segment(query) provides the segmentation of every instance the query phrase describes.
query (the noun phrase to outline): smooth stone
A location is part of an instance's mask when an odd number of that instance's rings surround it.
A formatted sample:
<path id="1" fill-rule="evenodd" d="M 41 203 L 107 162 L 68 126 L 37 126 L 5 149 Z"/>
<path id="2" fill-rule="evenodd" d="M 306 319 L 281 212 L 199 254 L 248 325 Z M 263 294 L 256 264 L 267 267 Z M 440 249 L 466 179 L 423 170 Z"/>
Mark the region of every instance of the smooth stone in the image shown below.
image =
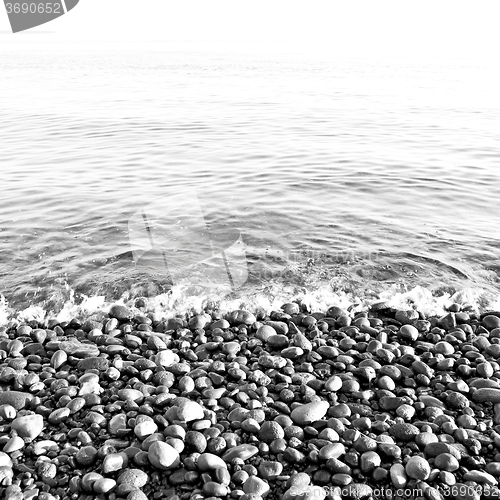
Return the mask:
<path id="1" fill-rule="evenodd" d="M 414 439 L 420 432 L 418 428 L 412 424 L 406 423 L 398 423 L 389 428 L 389 433 L 390 435 L 401 441 L 410 441 Z"/>
<path id="2" fill-rule="evenodd" d="M 186 436 L 186 430 L 182 427 L 181 426 L 176 424 L 171 424 L 173 425 L 168 425 L 165 429 L 163 433 L 166 437 L 170 437 L 177 438 L 183 441 L 185 441 L 184 440 Z"/>
<path id="3" fill-rule="evenodd" d="M 127 416 L 124 414 L 119 414 L 114 416 L 113 416 L 109 422 L 108 427 L 109 431 L 112 435 L 116 435 L 120 430 L 124 430 L 128 428 L 127 425 Z"/>
<path id="4" fill-rule="evenodd" d="M 104 389 L 101 387 L 98 381 L 89 381 L 82 383 L 82 384 L 78 392 L 78 396 L 83 396 L 91 394 L 96 394 L 98 395 L 102 393 Z"/>
<path id="5" fill-rule="evenodd" d="M 449 453 L 441 453 L 435 458 L 434 462 L 434 466 L 443 471 L 452 472 L 456 471 L 459 467 L 459 462 L 454 456 Z"/>
<path id="6" fill-rule="evenodd" d="M 381 465 L 381 458 L 376 452 L 372 451 L 366 451 L 361 455 L 360 460 L 360 466 L 363 473 L 367 474 L 372 472 L 373 470 Z"/>
<path id="7" fill-rule="evenodd" d="M 337 459 L 341 456 L 345 454 L 346 452 L 345 446 L 341 443 L 335 443 L 331 444 L 328 444 L 322 447 L 319 452 L 318 455 L 319 458 L 325 460 L 333 459 Z"/>
<path id="8" fill-rule="evenodd" d="M 184 400 L 179 405 L 177 408 L 177 417 L 179 421 L 186 422 L 190 422 L 196 420 L 202 420 L 205 416 L 203 408 L 200 404 L 194 401 Z"/>
<path id="9" fill-rule="evenodd" d="M 326 391 L 331 392 L 336 392 L 340 390 L 342 386 L 342 380 L 339 376 L 335 375 L 331 377 L 325 382 L 325 383 L 324 387 Z"/>
<path id="10" fill-rule="evenodd" d="M 5 444 L 2 450 L 6 453 L 11 453 L 17 451 L 21 449 L 25 446 L 25 442 L 22 438 L 18 436 L 15 436 L 11 438 Z"/>
<path id="11" fill-rule="evenodd" d="M 281 306 L 281 308 L 283 312 L 292 316 L 300 313 L 300 308 L 299 304 L 294 302 L 289 302 L 291 303 L 286 303 Z"/>
<path id="12" fill-rule="evenodd" d="M 494 486 L 498 484 L 498 482 L 493 475 L 483 471 L 478 470 L 474 470 L 468 472 L 464 474 L 463 479 L 466 481 L 473 481 L 480 484 L 486 484 L 490 486 Z"/>
<path id="13" fill-rule="evenodd" d="M 80 465 L 85 466 L 91 466 L 96 462 L 97 458 L 97 449 L 93 446 L 85 446 L 78 450 L 78 451 L 75 455 L 75 459 Z"/>
<path id="14" fill-rule="evenodd" d="M 254 494 L 264 498 L 270 491 L 270 487 L 268 483 L 262 479 L 256 476 L 251 476 L 243 485 L 243 491 L 247 494 Z"/>
<path id="15" fill-rule="evenodd" d="M 490 402 L 495 403 L 500 403 L 500 389 L 490 388 L 478 388 L 472 395 L 472 401 L 480 403 Z"/>
<path id="16" fill-rule="evenodd" d="M 404 488 L 406 485 L 408 480 L 405 468 L 402 464 L 393 464 L 391 467 L 389 472 L 392 483 L 395 488 Z"/>
<path id="17" fill-rule="evenodd" d="M 226 462 L 220 457 L 211 453 L 202 453 L 198 458 L 196 465 L 199 470 L 203 472 L 216 469 L 220 467 L 227 468 Z"/>
<path id="18" fill-rule="evenodd" d="M 422 432 L 414 438 L 417 445 L 425 447 L 427 445 L 431 443 L 438 442 L 439 440 L 437 435 L 433 433 L 429 432 Z"/>
<path id="19" fill-rule="evenodd" d="M 58 445 L 55 441 L 51 440 L 41 440 L 43 441 L 38 441 L 33 444 L 33 454 L 36 456 L 44 455 L 49 451 L 54 451 L 58 450 L 59 446 Z"/>
<path id="20" fill-rule="evenodd" d="M 135 425 L 134 429 L 134 433 L 139 439 L 143 440 L 147 437 L 157 432 L 158 428 L 157 424 L 151 420 L 147 420 Z"/>
<path id="21" fill-rule="evenodd" d="M 172 469 L 178 466 L 180 462 L 179 452 L 172 446 L 162 441 L 155 441 L 149 448 L 148 452 L 147 452 L 150 463 L 157 469 L 166 470 Z"/>
<path id="22" fill-rule="evenodd" d="M 108 315 L 109 313 L 110 318 L 114 318 L 120 321 L 126 321 L 131 319 L 135 316 L 134 315 L 131 310 L 126 307 L 126 306 L 118 304 L 114 304 L 110 309 Z"/>
<path id="23" fill-rule="evenodd" d="M 381 452 L 390 457 L 395 459 L 399 459 L 402 455 L 402 451 L 400 447 L 394 444 L 384 443 L 379 443 L 378 448 Z"/>
<path id="24" fill-rule="evenodd" d="M 406 340 L 415 341 L 418 339 L 419 333 L 416 327 L 413 326 L 409 324 L 405 324 L 400 328 L 399 335 L 400 338 Z"/>
<path id="25" fill-rule="evenodd" d="M 117 471 L 121 470 L 127 467 L 128 463 L 128 458 L 126 454 L 122 452 L 123 453 L 111 453 L 105 456 L 103 460 L 102 467 L 103 473 L 106 474 Z"/>
<path id="26" fill-rule="evenodd" d="M 459 462 L 461 459 L 461 455 L 457 448 L 447 443 L 441 442 L 434 442 L 426 445 L 424 449 L 425 456 L 434 457 L 434 458 L 443 453 L 448 453 L 455 457 Z"/>
<path id="27" fill-rule="evenodd" d="M 207 498 L 211 498 L 226 497 L 228 492 L 226 485 L 220 484 L 214 481 L 208 481 L 202 486 L 202 491 Z"/>
<path id="28" fill-rule="evenodd" d="M 346 486 L 351 483 L 352 483 L 352 478 L 349 474 L 341 473 L 336 473 L 331 476 L 331 481 L 334 485 L 339 486 Z"/>
<path id="29" fill-rule="evenodd" d="M 33 399 L 33 394 L 17 391 L 5 391 L 0 393 L 0 405 L 8 404 L 15 408 L 17 411 L 24 409 L 27 403 Z"/>
<path id="30" fill-rule="evenodd" d="M 50 360 L 50 363 L 53 368 L 57 370 L 59 368 L 67 361 L 68 357 L 67 353 L 61 350 L 57 350 L 52 356 Z"/>
<path id="31" fill-rule="evenodd" d="M 419 399 L 426 407 L 435 407 L 443 409 L 446 409 L 446 405 L 441 401 L 435 397 L 426 395 L 422 395 Z"/>
<path id="32" fill-rule="evenodd" d="M 0 467 L 8 467 L 12 468 L 13 464 L 12 460 L 8 454 L 4 452 L 0 451 Z"/>
<path id="33" fill-rule="evenodd" d="M 257 330 L 255 334 L 255 337 L 263 342 L 266 342 L 273 337 L 277 336 L 277 334 L 276 330 L 272 327 L 268 325 L 261 325 Z"/>
<path id="34" fill-rule="evenodd" d="M 223 387 L 219 387 L 221 388 L 209 388 L 204 390 L 202 394 L 204 398 L 210 399 L 214 399 L 218 400 L 219 399 L 226 393 L 226 389 Z"/>
<path id="35" fill-rule="evenodd" d="M 492 315 L 488 315 L 484 317 L 483 316 L 482 322 L 483 326 L 489 330 L 492 330 L 496 328 L 500 327 L 500 319 L 496 316 Z"/>
<path id="36" fill-rule="evenodd" d="M 52 424 L 56 425 L 63 422 L 64 421 L 69 417 L 71 412 L 69 408 L 65 407 L 66 408 L 61 408 L 57 409 L 50 413 L 50 414 L 47 418 L 48 422 Z"/>
<path id="37" fill-rule="evenodd" d="M 276 461 L 262 461 L 258 468 L 259 474 L 263 479 L 272 479 L 280 476 L 283 470 L 283 466 L 280 462 Z"/>
<path id="38" fill-rule="evenodd" d="M 18 417 L 12 421 L 11 428 L 17 432 L 20 437 L 25 438 L 34 439 L 40 435 L 44 427 L 44 423 L 42 415 L 37 414 L 33 414 L 20 417 Z"/>
<path id="39" fill-rule="evenodd" d="M 298 425 L 308 425 L 322 419 L 326 414 L 331 405 L 325 401 L 315 401 L 310 403 L 305 404 L 298 407 L 293 410 L 290 416 L 294 423 Z"/>
<path id="40" fill-rule="evenodd" d="M 458 380 L 448 384 L 448 388 L 453 391 L 458 392 L 460 392 L 466 394 L 470 392 L 470 388 L 468 384 L 462 380 Z M 500 386 L 496 387 L 500 389 Z"/>
<path id="41" fill-rule="evenodd" d="M 485 467 L 485 471 L 492 475 L 496 477 L 500 477 L 500 462 L 489 462 Z"/>
<path id="42" fill-rule="evenodd" d="M 166 368 L 171 367 L 175 363 L 179 363 L 179 356 L 171 350 L 166 349 L 157 353 L 155 357 L 155 361 L 157 365 L 162 366 Z"/>
<path id="43" fill-rule="evenodd" d="M 230 325 L 228 321 L 224 319 L 220 319 L 211 324 L 212 329 L 219 328 L 223 330 L 230 328 Z"/>
<path id="44" fill-rule="evenodd" d="M 231 448 L 225 452 L 222 458 L 225 462 L 229 463 L 236 458 L 242 459 L 243 460 L 247 460 L 252 457 L 256 455 L 259 451 L 257 447 L 249 444 L 243 444 Z"/>
<path id="45" fill-rule="evenodd" d="M 411 456 L 405 466 L 405 470 L 408 476 L 413 479 L 420 480 L 426 480 L 430 476 L 431 470 L 430 466 L 427 460 L 419 456 Z"/>
<path id="46" fill-rule="evenodd" d="M 448 342 L 444 341 L 440 341 L 435 344 L 434 348 L 436 353 L 443 354 L 441 355 L 448 356 L 454 354 L 455 350 L 455 348 Z"/>
<path id="47" fill-rule="evenodd" d="M 233 410 L 228 414 L 227 419 L 230 422 L 241 422 L 248 418 L 249 410 L 240 407 Z"/>
<path id="48" fill-rule="evenodd" d="M 226 318 L 229 323 L 237 326 L 243 324 L 247 325 L 251 325 L 256 322 L 256 317 L 251 313 L 247 311 L 243 310 L 236 310 L 228 314 Z"/>
<path id="49" fill-rule="evenodd" d="M 500 389 L 500 385 L 499 383 L 489 379 L 485 379 L 479 378 L 480 379 L 475 379 L 468 383 L 468 387 L 471 388 L 473 387 L 478 389 L 483 388 L 491 388 Z"/>
<path id="50" fill-rule="evenodd" d="M 108 478 L 101 478 L 103 479 L 98 479 L 93 485 L 93 489 L 95 493 L 100 494 L 107 494 L 111 492 L 116 486 L 116 482 L 114 479 Z"/>
<path id="51" fill-rule="evenodd" d="M 298 358 L 304 354 L 304 352 L 302 348 L 293 346 L 284 349 L 280 352 L 282 357 L 290 359 L 294 359 Z"/>
<path id="52" fill-rule="evenodd" d="M 225 354 L 231 355 L 235 356 L 241 349 L 241 347 L 240 343 L 236 342 L 228 342 L 223 345 L 222 350 Z"/>
<path id="53" fill-rule="evenodd" d="M 140 391 L 136 389 L 126 388 L 124 389 L 120 389 L 117 394 L 119 398 L 123 401 L 127 401 L 128 400 L 133 401 L 139 404 L 143 402 L 144 398 L 144 394 Z"/>

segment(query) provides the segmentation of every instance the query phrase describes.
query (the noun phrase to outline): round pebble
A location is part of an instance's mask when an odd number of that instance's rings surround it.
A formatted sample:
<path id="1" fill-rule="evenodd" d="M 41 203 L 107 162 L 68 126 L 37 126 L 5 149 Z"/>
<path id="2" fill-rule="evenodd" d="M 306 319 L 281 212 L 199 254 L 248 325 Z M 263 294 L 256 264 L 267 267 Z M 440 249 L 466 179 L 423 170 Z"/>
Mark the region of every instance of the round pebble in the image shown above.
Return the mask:
<path id="1" fill-rule="evenodd" d="M 405 466 L 405 470 L 408 476 L 411 478 L 419 480 L 425 480 L 429 477 L 431 470 L 430 466 L 428 462 L 425 458 L 418 456 L 411 456 Z"/>
<path id="2" fill-rule="evenodd" d="M 173 447 L 165 442 L 159 441 L 155 441 L 149 448 L 147 454 L 149 461 L 153 467 L 163 470 L 167 470 L 172 469 L 178 466 L 180 462 L 179 452 Z"/>

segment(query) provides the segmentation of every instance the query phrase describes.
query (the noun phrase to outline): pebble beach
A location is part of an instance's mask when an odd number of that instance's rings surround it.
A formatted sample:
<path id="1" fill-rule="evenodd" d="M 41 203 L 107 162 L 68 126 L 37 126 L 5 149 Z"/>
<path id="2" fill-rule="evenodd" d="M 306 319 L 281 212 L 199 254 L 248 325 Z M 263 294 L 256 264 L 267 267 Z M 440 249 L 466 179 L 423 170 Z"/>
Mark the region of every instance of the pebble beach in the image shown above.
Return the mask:
<path id="1" fill-rule="evenodd" d="M 137 299 L 133 308 L 115 304 L 106 312 L 85 320 L 32 322 L 0 327 L 0 497 L 9 500 L 165 499 L 178 500 L 224 499 L 253 500 L 282 498 L 288 500 L 399 498 L 476 500 L 499 497 L 500 451 L 500 312 L 477 313 L 465 305 L 452 304 L 445 315 L 428 317 L 417 309 L 394 309 L 385 302 L 376 302 L 364 311 L 353 312 L 334 305 L 323 311 L 309 311 L 301 302 L 290 302 L 269 313 L 238 310 L 223 314 L 215 311 L 160 320 L 147 310 L 147 299 Z"/>

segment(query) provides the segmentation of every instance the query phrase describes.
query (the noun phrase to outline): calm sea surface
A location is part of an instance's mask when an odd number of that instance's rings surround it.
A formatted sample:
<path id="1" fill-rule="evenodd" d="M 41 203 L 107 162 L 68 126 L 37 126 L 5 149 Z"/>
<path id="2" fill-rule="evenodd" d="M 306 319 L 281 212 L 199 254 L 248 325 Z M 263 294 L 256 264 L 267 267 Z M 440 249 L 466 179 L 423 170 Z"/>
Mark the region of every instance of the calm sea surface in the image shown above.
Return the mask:
<path id="1" fill-rule="evenodd" d="M 135 265 L 129 221 L 159 199 L 169 213 L 168 197 L 189 188 L 196 193 L 191 205 L 200 206 L 208 229 L 229 243 L 235 230 L 245 245 L 248 279 L 231 297 L 292 286 L 311 291 L 320 287 L 377 298 L 386 290 L 403 291 L 419 287 L 439 293 L 471 289 L 495 296 L 500 282 L 500 99 L 500 65 L 459 61 L 421 62 L 411 60 L 377 61 L 218 54 L 188 51 L 72 51 L 61 48 L 56 51 L 0 51 L 0 291 L 11 306 L 19 308 L 35 304 L 55 307 L 78 297 L 103 295 L 108 300 L 156 295 L 170 289 L 171 280 L 159 269 Z M 176 246 L 176 252 L 197 252 L 196 237 Z"/>

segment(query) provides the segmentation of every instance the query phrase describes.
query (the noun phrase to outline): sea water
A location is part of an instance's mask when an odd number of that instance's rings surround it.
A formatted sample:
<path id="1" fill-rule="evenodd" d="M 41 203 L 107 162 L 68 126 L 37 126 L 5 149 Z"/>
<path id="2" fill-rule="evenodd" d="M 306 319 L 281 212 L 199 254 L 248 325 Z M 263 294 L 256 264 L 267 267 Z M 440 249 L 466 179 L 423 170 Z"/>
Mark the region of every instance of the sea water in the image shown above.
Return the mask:
<path id="1" fill-rule="evenodd" d="M 384 299 L 402 307 L 418 307 L 439 315 L 450 302 L 468 303 L 478 308 L 497 307 L 499 284 L 500 103 L 497 96 L 500 80 L 500 66 L 496 61 L 450 60 L 311 58 L 293 54 L 233 53 L 171 47 L 140 47 L 126 49 L 61 46 L 47 50 L 0 50 L 1 81 L 0 120 L 0 322 L 58 317 L 62 320 L 106 308 L 115 300 L 131 304 L 138 297 L 148 297 L 151 309 L 166 316 L 215 306 L 223 308 L 276 308 L 285 301 L 298 297 L 313 311 L 334 304 L 357 306 Z M 208 286 L 172 277 L 154 260 L 144 267 L 137 260 L 129 222 L 158 202 L 164 207 L 163 236 L 158 255 L 170 244 L 166 236 L 176 222 L 172 217 L 172 193 L 189 193 L 190 206 L 200 207 L 208 242 L 216 233 L 222 250 L 236 234 L 244 246 L 244 279 L 229 287 Z M 195 229 L 174 244 L 181 260 L 199 251 L 200 231 Z"/>

